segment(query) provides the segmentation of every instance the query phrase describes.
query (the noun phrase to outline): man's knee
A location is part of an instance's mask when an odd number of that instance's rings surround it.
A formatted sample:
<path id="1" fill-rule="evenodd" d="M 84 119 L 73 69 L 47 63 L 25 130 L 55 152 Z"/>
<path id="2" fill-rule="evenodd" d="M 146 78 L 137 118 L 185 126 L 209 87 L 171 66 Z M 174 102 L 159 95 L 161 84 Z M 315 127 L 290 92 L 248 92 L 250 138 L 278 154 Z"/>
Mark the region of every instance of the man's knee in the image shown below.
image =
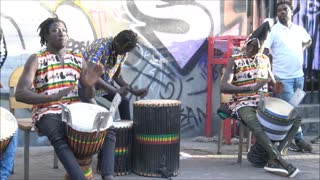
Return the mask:
<path id="1" fill-rule="evenodd" d="M 106 135 L 106 140 L 109 141 L 115 142 L 116 140 L 116 134 L 115 130 L 111 128 L 112 129 L 109 129 Z"/>

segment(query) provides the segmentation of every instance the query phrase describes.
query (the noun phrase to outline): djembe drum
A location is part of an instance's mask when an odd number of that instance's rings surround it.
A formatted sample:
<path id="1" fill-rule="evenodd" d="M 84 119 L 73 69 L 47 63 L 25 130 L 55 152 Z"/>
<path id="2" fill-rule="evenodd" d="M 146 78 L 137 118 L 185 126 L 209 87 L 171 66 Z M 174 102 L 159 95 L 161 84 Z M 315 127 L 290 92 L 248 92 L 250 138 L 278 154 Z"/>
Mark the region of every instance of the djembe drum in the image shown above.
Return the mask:
<path id="1" fill-rule="evenodd" d="M 62 108 L 62 118 L 66 125 L 66 132 L 69 144 L 77 159 L 80 166 L 83 171 L 86 178 L 92 180 L 94 179 L 92 171 L 92 156 L 98 152 L 101 148 L 104 142 L 105 136 L 108 129 L 112 124 L 113 119 L 109 111 L 105 108 L 94 104 L 84 103 L 78 102 L 80 103 L 74 103 Z M 70 178 L 66 175 L 65 180 Z"/>
<path id="2" fill-rule="evenodd" d="M 133 121 L 129 120 L 122 120 L 120 121 L 114 122 L 113 125 L 115 129 L 116 135 L 115 156 L 115 161 L 114 174 L 117 176 L 122 176 L 127 175 L 131 172 L 132 168 L 132 143 L 133 135 L 132 137 L 133 132 L 132 131 L 133 125 Z"/>
<path id="3" fill-rule="evenodd" d="M 265 97 L 261 94 L 259 105 L 258 103 L 257 111 L 256 115 L 264 130 L 264 131 L 271 141 L 276 142 L 283 140 L 292 126 L 293 123 L 292 118 L 296 112 L 293 106 L 283 100 L 277 98 L 271 97 Z M 268 152 L 257 141 L 251 148 L 247 155 L 247 158 L 250 163 L 257 167 L 264 167 L 268 160 Z"/>
<path id="4" fill-rule="evenodd" d="M 273 141 L 279 141 L 283 140 L 292 126 L 293 122 L 292 117 L 296 112 L 293 106 L 281 99 L 272 97 L 261 97 L 261 99 L 258 105 L 257 110 L 257 117 L 263 128 L 268 137 Z"/>
<path id="5" fill-rule="evenodd" d="M 160 177 L 164 177 L 177 176 L 179 169 L 180 134 L 180 122 L 181 102 L 177 100 L 141 100 L 133 103 L 133 111 L 134 115 L 133 122 L 134 136 L 133 147 L 134 151 L 133 162 L 133 172 L 143 176 Z"/>
<path id="6" fill-rule="evenodd" d="M 0 113 L 1 117 L 0 122 L 0 149 L 1 155 L 4 153 L 12 137 L 16 132 L 18 128 L 17 122 L 15 117 L 9 111 L 2 107 L 0 107 Z"/>

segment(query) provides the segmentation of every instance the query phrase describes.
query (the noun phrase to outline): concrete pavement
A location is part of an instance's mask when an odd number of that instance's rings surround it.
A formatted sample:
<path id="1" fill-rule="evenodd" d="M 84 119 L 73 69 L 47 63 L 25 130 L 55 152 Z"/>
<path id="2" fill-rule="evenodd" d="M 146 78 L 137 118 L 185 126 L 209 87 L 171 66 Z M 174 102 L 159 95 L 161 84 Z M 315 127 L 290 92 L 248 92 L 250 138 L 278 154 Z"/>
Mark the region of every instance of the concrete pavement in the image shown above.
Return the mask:
<path id="1" fill-rule="evenodd" d="M 253 167 L 246 159 L 246 153 L 243 154 L 243 161 L 241 165 L 237 163 L 237 145 L 223 145 L 221 155 L 217 154 L 217 142 L 197 142 L 190 138 L 183 138 L 180 143 L 181 149 L 180 154 L 180 166 L 178 176 L 171 178 L 174 180 L 181 180 L 188 179 L 192 180 L 231 179 L 290 179 L 286 177 L 282 177 L 268 173 L 264 169 Z M 51 146 L 30 147 L 30 180 L 59 180 L 64 178 L 65 170 L 59 161 L 59 169 L 53 169 L 53 150 Z M 313 144 L 314 153 L 301 153 L 289 151 L 286 157 L 289 161 L 299 168 L 301 172 L 293 179 L 320 179 L 319 173 L 320 167 L 319 143 L 318 145 Z M 16 155 L 15 166 L 15 173 L 8 180 L 19 180 L 23 179 L 23 148 L 19 147 Z M 160 179 L 158 178 L 144 177 L 132 173 L 126 176 L 116 176 L 115 179 L 117 180 L 150 179 Z M 95 155 L 93 158 L 93 164 L 95 168 L 97 159 Z M 95 173 L 95 179 L 100 180 L 101 179 L 100 175 Z M 310 141 L 314 137 L 310 136 L 306 136 L 306 140 Z"/>

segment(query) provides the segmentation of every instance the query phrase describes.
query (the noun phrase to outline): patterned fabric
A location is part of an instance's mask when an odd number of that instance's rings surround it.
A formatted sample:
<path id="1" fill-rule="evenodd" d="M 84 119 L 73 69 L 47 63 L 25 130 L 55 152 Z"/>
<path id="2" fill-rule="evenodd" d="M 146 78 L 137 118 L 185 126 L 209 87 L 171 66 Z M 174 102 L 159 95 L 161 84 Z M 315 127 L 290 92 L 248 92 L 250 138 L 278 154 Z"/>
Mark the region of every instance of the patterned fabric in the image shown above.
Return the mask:
<path id="1" fill-rule="evenodd" d="M 233 79 L 232 84 L 236 86 L 254 86 L 260 80 L 264 80 L 268 78 L 269 59 L 266 55 L 262 54 L 258 54 L 253 58 L 246 58 L 241 54 L 234 56 L 234 75 Z M 228 104 L 229 108 L 235 113 L 238 109 L 244 106 L 257 106 L 259 100 L 260 92 L 263 92 L 265 96 L 268 96 L 268 88 L 266 84 L 256 92 L 250 91 L 243 93 L 239 93 L 233 94 L 232 98 Z"/>
<path id="2" fill-rule="evenodd" d="M 83 53 L 82 54 L 84 58 L 86 61 L 90 61 L 96 63 L 100 63 L 105 66 L 104 67 L 104 72 L 102 75 L 102 79 L 106 82 L 110 84 L 114 75 L 117 71 L 119 67 L 123 65 L 125 61 L 125 55 L 118 56 L 116 57 L 114 52 L 112 50 L 112 45 L 113 39 L 112 37 L 110 38 L 102 38 L 98 39 L 91 43 L 91 45 L 87 47 Z M 96 95 L 99 96 L 103 96 L 107 94 L 108 92 L 104 90 L 100 89 L 96 91 Z"/>
<path id="3" fill-rule="evenodd" d="M 64 58 L 64 64 L 62 68 L 60 61 L 56 56 L 57 55 L 52 54 L 45 49 L 36 53 L 38 61 L 38 68 L 36 72 L 35 79 L 33 83 L 35 92 L 40 94 L 41 93 L 48 95 L 58 94 L 59 90 L 66 88 L 68 86 L 73 85 L 77 86 L 79 82 L 82 65 L 82 55 L 68 51 L 66 53 L 63 58 Z M 33 105 L 32 115 L 33 121 L 38 121 L 42 115 L 50 113 L 61 113 L 61 110 L 58 104 L 68 104 L 79 101 L 78 90 L 79 89 L 75 89 L 60 100 L 48 103 Z"/>

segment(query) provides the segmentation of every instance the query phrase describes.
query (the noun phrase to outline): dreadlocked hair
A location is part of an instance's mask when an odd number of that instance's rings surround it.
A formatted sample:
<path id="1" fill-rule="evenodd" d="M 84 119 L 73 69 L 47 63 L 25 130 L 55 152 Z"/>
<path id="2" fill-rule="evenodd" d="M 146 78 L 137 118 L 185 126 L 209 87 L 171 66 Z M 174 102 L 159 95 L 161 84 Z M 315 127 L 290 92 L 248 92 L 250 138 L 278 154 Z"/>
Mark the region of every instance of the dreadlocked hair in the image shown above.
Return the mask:
<path id="1" fill-rule="evenodd" d="M 40 38 L 40 42 L 41 46 L 43 46 L 47 44 L 46 36 L 49 34 L 49 29 L 51 25 L 52 24 L 58 22 L 64 23 L 63 24 L 67 29 L 65 22 L 61 20 L 57 17 L 52 17 L 54 18 L 48 18 L 40 24 L 37 30 L 39 31 L 40 29 L 39 35 L 41 39 Z"/>
<path id="2" fill-rule="evenodd" d="M 135 31 L 129 30 L 124 30 L 122 31 L 116 35 L 115 39 L 119 44 L 119 45 L 123 47 L 126 43 L 126 47 L 129 49 L 133 49 L 136 46 L 137 42 L 137 33 L 133 32 Z"/>
<path id="3" fill-rule="evenodd" d="M 260 44 L 262 45 L 267 38 L 268 34 L 269 33 L 271 29 L 270 27 L 270 23 L 269 22 L 265 22 L 259 26 L 256 30 L 252 32 L 250 36 L 248 37 L 247 41 L 250 41 L 252 39 L 258 39 Z"/>

